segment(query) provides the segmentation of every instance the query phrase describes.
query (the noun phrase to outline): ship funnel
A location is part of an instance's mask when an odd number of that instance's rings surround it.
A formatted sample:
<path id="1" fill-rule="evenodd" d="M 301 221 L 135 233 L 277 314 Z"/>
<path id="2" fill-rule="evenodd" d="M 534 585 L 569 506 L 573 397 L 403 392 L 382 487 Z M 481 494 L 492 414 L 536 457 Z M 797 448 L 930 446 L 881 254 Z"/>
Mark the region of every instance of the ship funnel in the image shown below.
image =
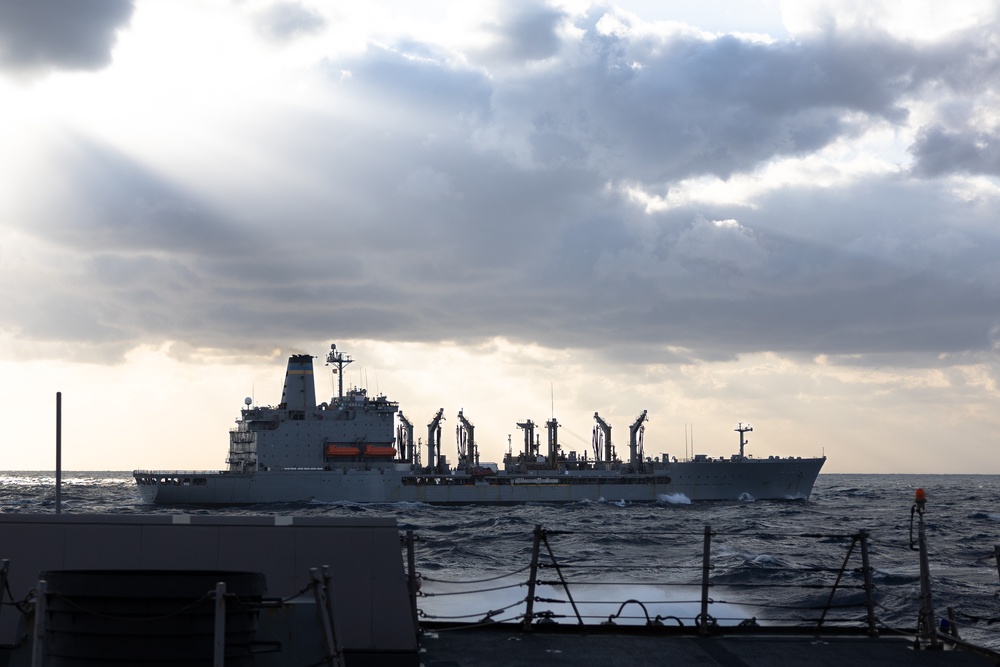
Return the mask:
<path id="1" fill-rule="evenodd" d="M 313 364 L 311 355 L 300 354 L 290 356 L 288 362 L 282 395 L 282 407 L 287 410 L 302 411 L 308 411 L 315 410 L 316 406 L 315 389 L 313 375 Z"/>

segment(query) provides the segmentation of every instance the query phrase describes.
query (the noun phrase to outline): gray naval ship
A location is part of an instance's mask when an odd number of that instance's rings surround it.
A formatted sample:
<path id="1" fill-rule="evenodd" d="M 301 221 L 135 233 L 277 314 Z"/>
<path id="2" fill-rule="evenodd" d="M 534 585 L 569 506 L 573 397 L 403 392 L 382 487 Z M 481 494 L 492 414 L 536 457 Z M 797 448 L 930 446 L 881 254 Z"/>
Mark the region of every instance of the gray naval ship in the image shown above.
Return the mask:
<path id="1" fill-rule="evenodd" d="M 726 459 L 697 455 L 691 460 L 643 455 L 644 410 L 630 426 L 628 460 L 620 459 L 611 440 L 611 427 L 595 412 L 593 455 L 566 452 L 559 442 L 557 420 L 546 421 L 547 449 L 543 455 L 535 423 L 530 420 L 516 424 L 524 433 L 523 451 L 514 454 L 509 445 L 502 466 L 480 462 L 473 424 L 459 410 L 457 430 L 457 465 L 451 466 L 441 448 L 441 425 L 445 411 L 439 410 L 427 427 L 426 462 L 421 462 L 421 443 L 414 444 L 413 426 L 396 404 L 381 394 L 371 398 L 363 388 L 344 389 L 344 367 L 354 361 L 332 345 L 326 361 L 338 379 L 338 394 L 328 402 L 316 403 L 312 355 L 296 354 L 288 359 L 281 403 L 274 407 L 255 406 L 249 397 L 230 435 L 227 471 L 133 471 L 143 501 L 158 504 L 228 505 L 273 502 L 414 502 L 452 504 L 600 501 L 650 502 L 683 496 L 693 501 L 751 499 L 807 499 L 826 458 L 755 458 L 744 453 L 749 425 L 739 425 L 740 451 Z"/>

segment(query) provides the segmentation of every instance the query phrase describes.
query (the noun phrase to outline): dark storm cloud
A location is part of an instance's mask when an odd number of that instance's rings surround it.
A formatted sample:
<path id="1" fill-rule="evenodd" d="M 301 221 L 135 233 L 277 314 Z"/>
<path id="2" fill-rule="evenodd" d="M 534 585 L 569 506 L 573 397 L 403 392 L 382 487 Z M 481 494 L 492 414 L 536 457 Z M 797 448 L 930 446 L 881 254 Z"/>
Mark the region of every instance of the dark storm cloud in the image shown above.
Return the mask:
<path id="1" fill-rule="evenodd" d="M 551 7 L 526 3 L 510 3 L 503 6 L 501 17 L 497 23 L 485 27 L 495 39 L 495 44 L 478 54 L 477 57 L 485 57 L 490 60 L 496 59 L 500 62 L 511 62 L 536 61 L 545 59 L 555 55 L 561 47 L 561 41 L 557 32 L 560 26 L 568 20 L 568 16 L 563 12 Z"/>
<path id="2" fill-rule="evenodd" d="M 67 249 L 84 249 L 91 257 L 66 269 L 73 279 L 48 286 L 39 301 L 52 307 L 21 328 L 46 330 L 68 302 L 88 322 L 74 336 L 107 340 L 179 339 L 194 345 L 229 347 L 239 341 L 344 338 L 473 342 L 497 336 L 558 347 L 672 348 L 665 360 L 722 359 L 769 349 L 804 356 L 889 353 L 953 354 L 991 350 L 1000 313 L 1000 286 L 995 268 L 1000 245 L 988 231 L 995 223 L 990 201 L 957 200 L 941 182 L 909 180 L 909 174 L 869 175 L 860 183 L 784 186 L 747 204 L 692 204 L 646 213 L 618 184 L 643 182 L 651 192 L 670 193 L 680 180 L 710 173 L 724 178 L 858 136 L 871 126 L 908 126 L 911 107 L 941 89 L 973 99 L 985 89 L 981 79 L 967 73 L 996 68 L 989 50 L 946 43 L 923 49 L 879 35 L 827 35 L 806 41 L 765 43 L 736 38 L 599 31 L 600 11 L 576 22 L 583 34 L 563 39 L 558 11 L 514 11 L 494 32 L 510 36 L 508 52 L 459 54 L 413 40 L 372 48 L 358 57 L 321 63 L 331 95 L 343 108 L 259 111 L 236 138 L 282 170 L 282 182 L 244 174 L 239 165 L 225 160 L 217 176 L 241 178 L 238 204 L 226 213 L 125 157 L 91 147 L 67 161 L 66 186 L 23 230 Z M 924 132 L 914 152 L 925 175 L 993 165 L 979 128 L 964 132 L 933 128 Z"/>
<path id="3" fill-rule="evenodd" d="M 46 182 L 46 194 L 31 205 L 31 214 L 12 221 L 24 232 L 50 247 L 48 265 L 34 277 L 26 277 L 31 292 L 12 291 L 0 298 L 2 322 L 25 336 L 40 340 L 76 339 L 93 346 L 94 353 L 111 359 L 125 352 L 138 340 L 184 332 L 203 340 L 205 331 L 217 331 L 219 321 L 224 323 L 231 294 L 241 291 L 239 283 L 213 269 L 234 255 L 247 259 L 255 252 L 265 255 L 267 246 L 248 229 L 240 229 L 217 214 L 209 205 L 126 156 L 79 138 L 61 159 L 61 170 Z"/>
<path id="4" fill-rule="evenodd" d="M 133 13 L 133 1 L 127 0 L 0 0 L 0 68 L 20 74 L 32 74 L 56 69 L 73 70 L 95 70 L 107 66 L 111 60 L 111 50 L 115 43 L 118 31 L 127 25 Z"/>
<path id="5" fill-rule="evenodd" d="M 509 125 L 519 123 L 534 130 L 525 139 L 536 146 L 547 147 L 559 142 L 574 149 L 561 155 L 580 155 L 579 161 L 599 163 L 609 176 L 651 183 L 710 173 L 724 178 L 775 157 L 806 155 L 842 137 L 854 136 L 876 122 L 902 123 L 907 120 L 910 99 L 928 85 L 971 86 L 972 82 L 959 79 L 956 74 L 970 66 L 985 71 L 997 65 L 996 57 L 985 64 L 976 52 L 943 47 L 930 52 L 882 36 L 828 36 L 801 42 L 760 43 L 729 36 L 710 39 L 684 34 L 633 38 L 599 31 L 600 14 L 593 17 L 575 55 L 565 57 L 561 66 L 498 81 L 494 93 L 494 117 Z M 545 163 L 546 149 L 540 148 L 539 161 Z"/>
<path id="6" fill-rule="evenodd" d="M 72 147 L 61 158 L 61 171 L 51 176 L 47 196 L 40 198 L 31 225 L 31 231 L 59 243 L 86 251 L 217 254 L 240 245 L 243 237 L 230 222 L 224 221 L 209 207 L 127 156 L 79 137 Z"/>
<path id="7" fill-rule="evenodd" d="M 924 176 L 937 176 L 957 172 L 962 173 L 1000 175 L 1000 135 L 966 129 L 959 131 L 949 131 L 939 125 L 923 129 L 911 149 L 916 161 L 914 168 L 917 173 Z"/>
<path id="8" fill-rule="evenodd" d="M 286 42 L 300 36 L 320 32 L 326 25 L 326 19 L 319 13 L 296 2 L 285 2 L 273 4 L 255 16 L 255 25 L 259 33 L 268 39 L 277 42 Z"/>

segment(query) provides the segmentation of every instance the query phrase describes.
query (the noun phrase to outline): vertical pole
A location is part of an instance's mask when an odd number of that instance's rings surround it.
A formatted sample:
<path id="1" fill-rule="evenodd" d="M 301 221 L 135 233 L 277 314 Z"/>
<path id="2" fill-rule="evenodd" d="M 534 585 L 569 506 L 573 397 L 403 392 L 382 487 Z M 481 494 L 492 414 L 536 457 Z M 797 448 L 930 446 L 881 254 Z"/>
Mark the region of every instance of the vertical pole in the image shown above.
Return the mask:
<path id="1" fill-rule="evenodd" d="M 418 617 L 417 600 L 417 594 L 418 590 L 415 566 L 415 547 L 413 530 L 406 530 L 406 536 L 407 558 L 408 586 L 411 610 L 415 632 L 419 640 L 420 629 Z"/>
<path id="2" fill-rule="evenodd" d="M 326 604 L 324 587 L 322 577 L 318 568 L 311 568 L 310 571 L 315 602 L 315 606 L 320 619 L 321 629 L 323 633 L 324 641 L 327 651 L 327 661 L 333 664 L 336 660 L 336 644 L 333 635 L 332 621 L 329 617 L 329 609 Z"/>
<path id="3" fill-rule="evenodd" d="M 335 655 L 332 663 L 333 667 L 344 667 L 344 657 L 341 637 L 343 636 L 339 626 L 339 618 L 336 611 L 335 597 L 332 587 L 332 576 L 328 565 L 322 565 L 323 584 L 328 617 L 330 621 L 331 633 L 333 640 Z M 374 591 L 372 593 L 374 597 Z"/>
<path id="4" fill-rule="evenodd" d="M 859 533 L 865 595 L 867 615 L 868 635 L 873 637 L 877 636 L 876 619 L 874 609 L 874 599 L 873 595 L 874 587 L 872 581 L 870 564 L 867 544 L 868 532 L 862 529 Z"/>
<path id="5" fill-rule="evenodd" d="M 711 548 L 711 537 L 712 533 L 710 525 L 705 525 L 704 530 L 703 561 L 702 570 L 701 611 L 700 615 L 699 634 L 707 634 L 708 630 L 708 607 L 709 599 L 708 595 L 709 585 L 710 558 Z"/>
<path id="6" fill-rule="evenodd" d="M 215 592 L 214 639 L 213 662 L 213 667 L 224 667 L 225 661 L 225 623 L 226 619 L 225 604 L 225 596 L 226 586 L 225 582 L 221 581 L 216 584 Z"/>
<path id="7" fill-rule="evenodd" d="M 55 466 L 56 470 L 55 509 L 56 514 L 61 514 L 61 416 L 61 392 L 56 392 L 56 457 Z"/>
<path id="8" fill-rule="evenodd" d="M 957 622 L 956 621 L 955 613 L 953 607 L 947 607 L 948 625 L 948 630 L 950 635 L 956 639 L 960 639 Z"/>
<path id="9" fill-rule="evenodd" d="M 42 667 L 44 660 L 44 639 L 46 632 L 46 612 L 47 582 L 44 580 L 39 580 L 36 588 L 35 611 L 33 641 L 31 663 L 31 667 Z"/>
<path id="10" fill-rule="evenodd" d="M 934 614 L 929 568 L 929 561 L 927 548 L 924 515 L 924 510 L 926 503 L 926 495 L 922 488 L 917 490 L 915 495 L 916 499 L 915 504 L 918 517 L 918 542 L 920 569 L 921 603 L 920 615 L 918 621 L 918 627 L 921 631 L 922 636 L 929 641 L 932 649 L 940 648 L 936 632 L 936 620 Z"/>
<path id="11" fill-rule="evenodd" d="M 528 585 L 528 591 L 526 601 L 526 608 L 523 625 L 523 629 L 529 629 L 533 620 L 533 609 L 541 539 L 543 534 L 543 530 L 540 524 L 535 525 L 533 543 Z"/>
<path id="12" fill-rule="evenodd" d="M 842 565 L 838 572 L 833 585 L 832 585 L 829 597 L 820 617 L 817 622 L 817 628 L 821 626 L 825 622 L 825 618 L 827 613 L 831 607 L 834 598 L 851 557 L 853 550 L 858 543 L 860 538 L 860 534 L 852 537 L 852 540 L 846 554 Z"/>
<path id="13" fill-rule="evenodd" d="M 7 582 L 9 569 L 9 559 L 3 559 L 0 563 L 0 601 L 2 601 L 2 597 L 8 586 Z M 0 604 L 0 609 L 2 609 L 2 604 Z"/>

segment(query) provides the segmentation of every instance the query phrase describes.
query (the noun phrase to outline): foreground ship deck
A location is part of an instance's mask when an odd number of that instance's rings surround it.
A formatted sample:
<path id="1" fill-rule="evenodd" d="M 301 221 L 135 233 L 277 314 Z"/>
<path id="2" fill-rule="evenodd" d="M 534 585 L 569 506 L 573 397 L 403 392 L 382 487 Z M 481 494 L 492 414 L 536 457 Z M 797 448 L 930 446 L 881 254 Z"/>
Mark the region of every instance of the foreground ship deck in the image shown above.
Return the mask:
<path id="1" fill-rule="evenodd" d="M 897 638 L 827 637 L 791 634 L 723 635 L 712 637 L 668 637 L 646 632 L 623 633 L 620 629 L 609 631 L 590 629 L 586 632 L 519 632 L 501 627 L 477 627 L 455 632 L 426 634 L 422 640 L 421 664 L 428 667 L 519 667 L 543 660 L 546 666 L 630 667 L 637 665 L 670 667 L 687 666 L 720 667 L 773 667 L 777 665 L 809 665 L 813 667 L 842 667 L 849 665 L 880 667 L 989 667 L 997 664 L 995 659 L 969 651 L 915 651 L 912 639 Z"/>
<path id="2" fill-rule="evenodd" d="M 936 632 L 934 622 L 894 631 L 877 620 L 878 607 L 868 604 L 868 615 L 832 616 L 842 606 L 831 592 L 824 624 L 706 623 L 719 605 L 707 596 L 701 603 L 710 612 L 639 625 L 576 624 L 571 615 L 554 619 L 530 605 L 511 622 L 492 623 L 493 612 L 478 622 L 446 623 L 422 621 L 411 530 L 405 534 L 408 563 L 404 566 L 395 520 L 274 516 L 0 515 L 0 587 L 11 599 L 0 619 L 0 665 L 108 664 L 207 665 L 294 665 L 484 667 L 533 664 L 613 667 L 638 664 L 767 667 L 778 664 L 840 667 L 844 665 L 979 667 L 998 664 L 1000 653 L 959 640 L 955 633 Z M 539 565 L 557 565 L 545 532 L 538 527 L 528 586 L 561 587 L 572 601 L 570 582 L 546 584 Z M 706 539 L 704 576 L 718 579 Z M 867 595 L 877 592 L 868 577 L 875 569 L 863 561 Z M 850 549 L 838 572 L 855 571 Z M 621 624 L 625 604 L 639 605 L 638 600 L 623 600 L 615 620 Z M 539 540 L 544 541 L 551 558 L 539 560 Z M 481 594 L 475 600 L 484 609 L 494 602 Z M 444 572 L 446 576 L 468 582 L 460 572 Z"/>
<path id="3" fill-rule="evenodd" d="M 665 453 L 647 457 L 644 451 L 645 410 L 629 427 L 628 454 L 620 459 L 611 438 L 611 426 L 596 413 L 592 456 L 566 450 L 559 442 L 559 424 L 554 418 L 546 422 L 547 447 L 544 453 L 533 420 L 517 423 L 525 436 L 522 452 L 506 454 L 502 466 L 481 462 L 473 424 L 459 410 L 457 436 L 457 466 L 451 467 L 441 445 L 441 409 L 428 424 L 425 463 L 414 441 L 412 424 L 386 396 L 369 397 L 364 389 L 343 390 L 343 369 L 353 361 L 333 346 L 326 360 L 338 377 L 338 395 L 327 402 L 316 404 L 312 356 L 294 354 L 288 361 L 281 403 L 274 407 L 253 406 L 250 398 L 230 436 L 227 471 L 211 472 L 136 470 L 134 476 L 143 500 L 148 503 L 214 505 L 272 502 L 416 502 L 450 504 L 496 504 L 597 501 L 653 502 L 669 497 L 683 496 L 690 500 L 807 499 L 826 458 L 756 458 L 745 455 L 746 433 L 753 429 L 739 424 L 740 452 L 728 458 L 711 458 L 701 455 L 681 462 Z"/>

